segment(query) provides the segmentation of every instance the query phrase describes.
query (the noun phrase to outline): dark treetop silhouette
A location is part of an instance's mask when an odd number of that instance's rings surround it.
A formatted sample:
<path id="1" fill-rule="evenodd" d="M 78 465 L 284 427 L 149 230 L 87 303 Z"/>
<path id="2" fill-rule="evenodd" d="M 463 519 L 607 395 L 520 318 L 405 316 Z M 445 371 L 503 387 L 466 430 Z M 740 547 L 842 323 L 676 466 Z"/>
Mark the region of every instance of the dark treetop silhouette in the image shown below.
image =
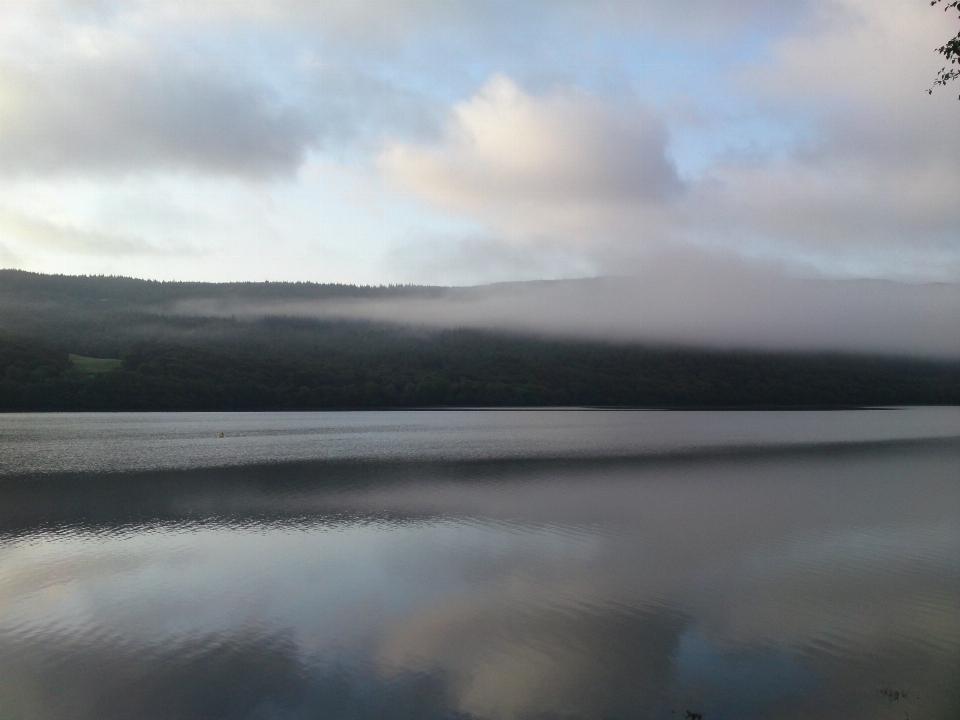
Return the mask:
<path id="1" fill-rule="evenodd" d="M 938 53 L 944 56 L 949 65 L 942 67 L 933 86 L 927 92 L 932 94 L 933 87 L 940 86 L 945 86 L 949 81 L 960 77 L 960 69 L 949 66 L 954 65 L 960 65 L 960 31 L 956 36 L 937 49 Z M 957 10 L 960 15 L 960 0 L 953 0 L 946 3 L 944 10 L 948 12 L 951 8 Z M 944 0 L 931 0 L 931 7 L 938 4 Z"/>

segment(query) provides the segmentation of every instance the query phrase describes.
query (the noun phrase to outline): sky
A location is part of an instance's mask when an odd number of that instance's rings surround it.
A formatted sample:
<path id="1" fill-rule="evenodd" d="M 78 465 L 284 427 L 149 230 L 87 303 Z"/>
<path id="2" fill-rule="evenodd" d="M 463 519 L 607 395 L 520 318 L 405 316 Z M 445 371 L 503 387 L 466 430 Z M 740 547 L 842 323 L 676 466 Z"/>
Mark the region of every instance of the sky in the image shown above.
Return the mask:
<path id="1" fill-rule="evenodd" d="M 922 0 L 660 0 L 419 0 L 214 1 L 210 0 L 0 0 L 0 267 L 73 274 L 114 274 L 176 280 L 286 280 L 372 284 L 409 283 L 464 285 L 508 281 L 667 273 L 684 259 L 773 269 L 770 276 L 888 279 L 916 283 L 960 281 L 960 108 L 955 87 L 926 94 L 943 62 L 934 50 L 959 31 L 957 17 Z"/>

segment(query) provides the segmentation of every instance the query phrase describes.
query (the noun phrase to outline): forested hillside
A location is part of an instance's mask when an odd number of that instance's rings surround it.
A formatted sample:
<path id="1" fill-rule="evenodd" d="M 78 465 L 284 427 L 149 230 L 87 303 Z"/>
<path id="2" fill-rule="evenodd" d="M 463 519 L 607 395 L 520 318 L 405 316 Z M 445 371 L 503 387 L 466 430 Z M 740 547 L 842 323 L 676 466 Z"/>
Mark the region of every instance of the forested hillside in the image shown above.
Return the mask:
<path id="1" fill-rule="evenodd" d="M 828 354 L 728 352 L 538 338 L 474 330 L 442 330 L 348 321 L 265 318 L 254 320 L 163 315 L 150 306 L 167 300 L 232 295 L 317 298 L 329 294 L 438 293 L 442 288 L 364 288 L 280 283 L 213 285 L 198 283 L 152 283 L 121 278 L 62 278 L 6 271 L 0 272 L 0 410 L 220 410 L 483 406 L 798 407 L 922 404 L 960 404 L 960 362 Z M 117 358 L 121 363 L 94 363 L 88 358 Z"/>

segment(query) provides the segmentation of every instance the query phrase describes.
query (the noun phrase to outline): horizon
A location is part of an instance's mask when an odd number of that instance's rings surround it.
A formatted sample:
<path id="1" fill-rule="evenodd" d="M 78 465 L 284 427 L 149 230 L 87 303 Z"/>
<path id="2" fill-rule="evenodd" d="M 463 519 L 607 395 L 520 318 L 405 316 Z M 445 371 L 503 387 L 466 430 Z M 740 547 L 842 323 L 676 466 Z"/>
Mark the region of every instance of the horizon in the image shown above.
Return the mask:
<path id="1" fill-rule="evenodd" d="M 13 272 L 46 277 L 56 277 L 82 279 L 111 279 L 140 281 L 150 283 L 187 283 L 207 285 L 252 284 L 337 285 L 360 288 L 380 288 L 405 287 L 451 289 L 467 289 L 493 286 L 544 283 L 561 283 L 575 281 L 600 281 L 608 279 L 636 279 L 637 275 L 625 274 L 615 274 L 554 278 L 545 278 L 526 280 L 506 280 L 465 284 L 449 284 L 445 285 L 422 283 L 351 283 L 331 281 L 295 280 L 186 280 L 103 273 L 69 273 L 36 271 L 13 267 L 0 267 L 0 273 Z M 836 280 L 844 282 L 873 282 L 906 285 L 952 285 L 960 283 L 960 281 L 944 280 L 876 278 L 867 276 L 854 276 L 842 278 L 793 276 L 798 279 L 830 282 Z"/>

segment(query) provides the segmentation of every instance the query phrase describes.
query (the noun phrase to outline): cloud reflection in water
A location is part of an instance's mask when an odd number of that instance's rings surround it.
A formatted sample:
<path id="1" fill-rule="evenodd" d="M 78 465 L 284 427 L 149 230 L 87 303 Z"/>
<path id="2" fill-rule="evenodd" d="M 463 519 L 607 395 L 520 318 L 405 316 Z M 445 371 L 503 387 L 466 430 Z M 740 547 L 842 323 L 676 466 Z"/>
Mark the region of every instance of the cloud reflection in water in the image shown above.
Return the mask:
<path id="1" fill-rule="evenodd" d="M 959 447 L 952 440 L 926 444 L 816 448 L 649 459 L 425 463 L 329 463 L 5 480 L 0 544 L 0 709 L 5 716 L 32 718 L 673 718 L 692 710 L 710 718 L 818 718 L 955 717 L 960 689 L 960 616 Z M 896 705 L 877 692 L 888 685 L 909 694 Z"/>

